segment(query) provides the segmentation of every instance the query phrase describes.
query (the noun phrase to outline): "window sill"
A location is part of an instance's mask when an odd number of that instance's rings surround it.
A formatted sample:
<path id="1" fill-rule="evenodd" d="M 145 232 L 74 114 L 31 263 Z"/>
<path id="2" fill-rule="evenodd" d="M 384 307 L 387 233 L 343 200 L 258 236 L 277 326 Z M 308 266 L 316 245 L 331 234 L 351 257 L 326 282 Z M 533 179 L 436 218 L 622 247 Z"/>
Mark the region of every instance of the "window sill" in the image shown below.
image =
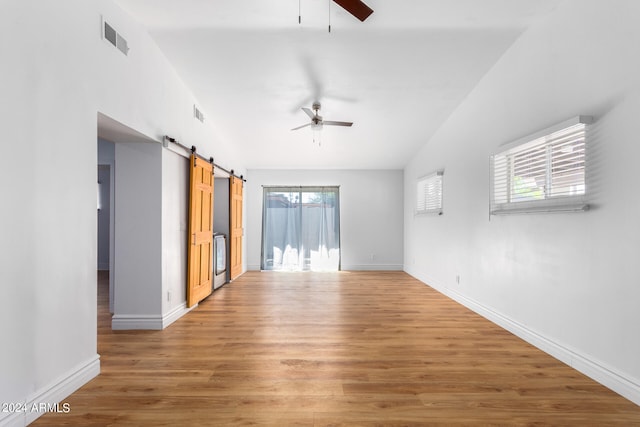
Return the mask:
<path id="1" fill-rule="evenodd" d="M 565 200 L 561 201 L 555 200 L 549 200 L 530 202 L 524 202 L 502 205 L 493 206 L 490 211 L 491 215 L 533 214 L 552 213 L 582 212 L 589 211 L 590 205 L 581 198 L 578 200 Z"/>
<path id="2" fill-rule="evenodd" d="M 438 216 L 443 214 L 443 211 L 441 210 L 430 210 L 428 211 L 422 211 L 416 212 L 415 211 L 414 216 Z"/>

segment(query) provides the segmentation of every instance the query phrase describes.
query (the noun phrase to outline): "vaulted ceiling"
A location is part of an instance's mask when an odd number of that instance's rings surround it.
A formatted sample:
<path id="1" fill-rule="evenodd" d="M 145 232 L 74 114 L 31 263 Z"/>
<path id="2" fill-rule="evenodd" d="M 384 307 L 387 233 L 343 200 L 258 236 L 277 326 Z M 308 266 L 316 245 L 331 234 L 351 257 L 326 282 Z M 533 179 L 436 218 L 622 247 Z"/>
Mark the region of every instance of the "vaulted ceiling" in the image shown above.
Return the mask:
<path id="1" fill-rule="evenodd" d="M 550 12 L 561 0 L 364 0 L 375 12 L 364 22 L 360 22 L 331 0 L 116 0 L 119 5 L 145 26 L 186 84 L 194 93 L 205 116 L 217 129 L 223 141 L 238 146 L 247 168 L 397 169 L 402 167 L 442 124 L 504 52 L 532 22 Z M 353 127 L 324 127 L 320 135 L 321 145 L 313 144 L 313 133 L 309 127 L 294 131 L 289 130 L 310 120 L 300 107 L 310 107 L 314 101 L 321 101 L 324 120 L 354 121 Z"/>

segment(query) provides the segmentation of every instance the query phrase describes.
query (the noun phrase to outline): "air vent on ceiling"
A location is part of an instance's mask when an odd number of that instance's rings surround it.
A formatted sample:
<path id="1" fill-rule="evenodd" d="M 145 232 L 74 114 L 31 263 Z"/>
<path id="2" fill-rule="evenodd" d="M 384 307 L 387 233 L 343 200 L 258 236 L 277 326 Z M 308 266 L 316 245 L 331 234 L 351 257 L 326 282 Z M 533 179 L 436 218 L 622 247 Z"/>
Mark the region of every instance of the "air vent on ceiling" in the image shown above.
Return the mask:
<path id="1" fill-rule="evenodd" d="M 129 50 L 127 40 L 118 33 L 110 24 L 103 20 L 102 31 L 103 38 L 115 47 L 119 49 L 123 54 L 128 55 Z"/>
<path id="2" fill-rule="evenodd" d="M 199 121 L 204 122 L 204 114 L 198 109 L 196 105 L 194 105 L 194 117 L 199 120 Z"/>

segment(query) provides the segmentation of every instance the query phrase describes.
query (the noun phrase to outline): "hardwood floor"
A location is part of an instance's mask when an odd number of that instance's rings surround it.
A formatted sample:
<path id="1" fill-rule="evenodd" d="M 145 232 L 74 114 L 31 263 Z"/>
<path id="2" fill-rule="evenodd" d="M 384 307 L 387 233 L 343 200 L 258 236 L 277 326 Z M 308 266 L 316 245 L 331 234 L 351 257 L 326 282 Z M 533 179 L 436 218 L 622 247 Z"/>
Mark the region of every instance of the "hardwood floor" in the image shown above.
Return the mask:
<path id="1" fill-rule="evenodd" d="M 640 408 L 402 272 L 284 273 L 249 272 L 219 290 L 164 331 L 111 331 L 104 275 L 100 276 L 98 348 L 103 373 L 65 400 L 70 405 L 71 413 L 49 413 L 37 420 L 34 425 L 110 426 L 283 425 L 312 426 L 517 425 L 621 426 L 640 425 Z"/>

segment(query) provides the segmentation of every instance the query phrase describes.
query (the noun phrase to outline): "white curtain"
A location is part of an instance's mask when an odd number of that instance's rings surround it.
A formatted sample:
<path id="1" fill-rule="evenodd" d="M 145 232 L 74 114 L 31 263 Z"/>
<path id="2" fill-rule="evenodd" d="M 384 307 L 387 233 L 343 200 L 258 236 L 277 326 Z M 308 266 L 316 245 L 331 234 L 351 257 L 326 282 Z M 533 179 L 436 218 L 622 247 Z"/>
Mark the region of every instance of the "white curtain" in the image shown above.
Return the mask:
<path id="1" fill-rule="evenodd" d="M 336 271 L 340 269 L 339 227 L 339 196 L 338 187 L 264 187 L 262 269 L 282 271 Z"/>

